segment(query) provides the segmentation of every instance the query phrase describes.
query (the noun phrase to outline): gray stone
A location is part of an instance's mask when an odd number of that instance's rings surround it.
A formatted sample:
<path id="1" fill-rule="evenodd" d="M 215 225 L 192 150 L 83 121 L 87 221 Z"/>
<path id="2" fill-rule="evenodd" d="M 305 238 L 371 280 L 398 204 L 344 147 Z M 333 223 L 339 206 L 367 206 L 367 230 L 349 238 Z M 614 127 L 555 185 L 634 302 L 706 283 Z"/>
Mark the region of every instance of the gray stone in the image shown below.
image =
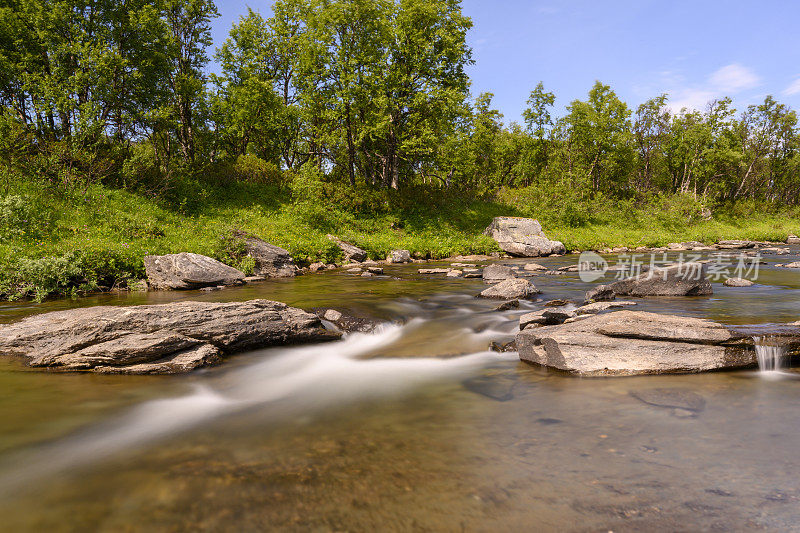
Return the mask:
<path id="1" fill-rule="evenodd" d="M 483 270 L 482 276 L 485 281 L 498 281 L 517 278 L 515 270 L 507 266 L 496 264 L 486 266 Z"/>
<path id="2" fill-rule="evenodd" d="M 368 256 L 367 252 L 353 245 L 343 241 L 333 235 L 328 234 L 327 238 L 333 242 L 342 250 L 345 261 L 353 261 L 362 262 L 366 260 Z"/>
<path id="3" fill-rule="evenodd" d="M 245 247 L 247 254 L 254 259 L 255 263 L 253 273 L 270 278 L 279 278 L 294 277 L 297 273 L 298 269 L 291 256 L 290 252 L 256 237 L 250 236 L 245 239 Z"/>
<path id="4" fill-rule="evenodd" d="M 447 268 L 431 268 L 427 269 L 418 269 L 418 273 L 421 274 L 431 275 L 432 274 L 445 274 L 449 273 L 451 269 Z"/>
<path id="5" fill-rule="evenodd" d="M 791 234 L 787 237 L 786 244 L 793 245 L 800 245 L 800 238 L 793 234 Z"/>
<path id="6" fill-rule="evenodd" d="M 752 339 L 721 324 L 708 320 L 634 311 L 618 311 L 606 314 L 592 315 L 582 320 L 555 326 L 545 326 L 520 332 L 516 338 L 521 360 L 581 375 L 623 375 L 696 372 L 752 366 L 757 361 L 752 345 Z"/>
<path id="7" fill-rule="evenodd" d="M 580 315 L 596 314 L 600 312 L 612 309 L 619 309 L 624 307 L 637 305 L 637 302 L 625 301 L 600 301 L 587 304 L 582 306 L 577 309 L 577 314 Z"/>
<path id="8" fill-rule="evenodd" d="M 513 299 L 528 298 L 537 294 L 538 292 L 535 286 L 526 279 L 507 279 L 487 289 L 480 293 L 480 297 L 486 298 L 507 299 L 505 300 Z"/>
<path id="9" fill-rule="evenodd" d="M 154 289 L 167 290 L 184 290 L 223 285 L 240 285 L 244 283 L 245 275 L 240 271 L 209 257 L 197 254 L 184 252 L 183 253 L 160 256 L 145 256 L 144 263 L 149 285 Z"/>
<path id="10" fill-rule="evenodd" d="M 248 276 L 244 278 L 244 282 L 247 283 L 261 282 L 266 280 L 267 279 L 263 276 Z"/>
<path id="11" fill-rule="evenodd" d="M 721 249 L 733 250 L 744 249 L 752 248 L 756 246 L 756 243 L 752 241 L 734 240 L 723 240 L 718 243 L 717 247 Z"/>
<path id="12" fill-rule="evenodd" d="M 463 271 L 455 269 L 453 269 L 447 273 L 447 277 L 454 278 L 462 277 L 463 275 Z"/>
<path id="13" fill-rule="evenodd" d="M 314 272 L 314 273 L 322 271 L 327 270 L 327 265 L 321 262 L 317 262 L 310 265 L 309 265 L 308 269 L 310 272 Z"/>
<path id="14" fill-rule="evenodd" d="M 635 296 L 639 297 L 650 296 L 686 296 L 709 295 L 713 293 L 712 285 L 707 278 L 707 264 L 695 263 L 683 263 L 661 268 L 654 268 L 637 276 L 613 283 L 609 286 L 616 295 Z"/>
<path id="15" fill-rule="evenodd" d="M 145 374 L 152 373 L 177 373 L 219 362 L 223 355 L 269 346 L 338 339 L 338 334 L 325 330 L 317 316 L 278 302 L 254 300 L 247 302 L 220 303 L 206 302 L 179 302 L 167 304 L 123 307 L 87 307 L 36 315 L 0 328 L 0 353 L 25 357 L 30 366 L 72 370 L 92 370 L 96 372 Z"/>
<path id="16" fill-rule="evenodd" d="M 588 302 L 592 302 L 611 301 L 616 299 L 616 294 L 611 286 L 607 285 L 599 285 L 586 292 L 585 299 Z"/>
<path id="17" fill-rule="evenodd" d="M 548 268 L 542 265 L 535 263 L 529 263 L 525 265 L 524 266 L 524 270 L 526 271 L 533 272 L 546 271 L 549 269 Z"/>
<path id="18" fill-rule="evenodd" d="M 389 263 L 407 263 L 411 262 L 411 253 L 407 250 L 395 250 L 390 252 L 386 260 Z"/>
<path id="19" fill-rule="evenodd" d="M 538 221 L 533 219 L 512 217 L 495 217 L 484 233 L 493 238 L 504 251 L 514 256 L 529 257 L 536 257 L 567 253 L 563 243 L 549 240 L 545 235 Z"/>
<path id="20" fill-rule="evenodd" d="M 516 309 L 520 307 L 520 303 L 518 299 L 513 299 L 515 300 L 510 300 L 501 304 L 495 308 L 494 307 L 494 311 L 507 311 L 512 309 Z"/>
<path id="21" fill-rule="evenodd" d="M 752 281 L 741 278 L 728 278 L 724 283 L 725 286 L 730 287 L 748 287 L 754 285 Z"/>

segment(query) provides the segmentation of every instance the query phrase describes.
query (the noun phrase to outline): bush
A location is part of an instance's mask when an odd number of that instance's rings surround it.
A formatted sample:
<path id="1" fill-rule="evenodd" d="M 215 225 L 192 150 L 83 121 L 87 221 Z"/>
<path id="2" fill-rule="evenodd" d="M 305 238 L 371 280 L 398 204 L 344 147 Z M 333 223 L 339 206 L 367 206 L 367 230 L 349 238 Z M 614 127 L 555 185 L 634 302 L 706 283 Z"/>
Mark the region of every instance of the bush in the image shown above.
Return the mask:
<path id="1" fill-rule="evenodd" d="M 69 253 L 62 256 L 49 256 L 36 259 L 23 257 L 8 265 L 0 278 L 0 290 L 8 299 L 12 300 L 31 296 L 40 302 L 50 294 L 68 294 L 73 295 L 78 292 L 96 289 L 96 284 L 86 279 L 81 259 L 76 253 Z"/>
<path id="2" fill-rule="evenodd" d="M 42 223 L 46 224 L 47 213 L 39 212 L 29 197 L 17 195 L 8 195 L 0 198 L 0 242 L 9 243 L 17 240 L 30 241 L 41 238 Z"/>

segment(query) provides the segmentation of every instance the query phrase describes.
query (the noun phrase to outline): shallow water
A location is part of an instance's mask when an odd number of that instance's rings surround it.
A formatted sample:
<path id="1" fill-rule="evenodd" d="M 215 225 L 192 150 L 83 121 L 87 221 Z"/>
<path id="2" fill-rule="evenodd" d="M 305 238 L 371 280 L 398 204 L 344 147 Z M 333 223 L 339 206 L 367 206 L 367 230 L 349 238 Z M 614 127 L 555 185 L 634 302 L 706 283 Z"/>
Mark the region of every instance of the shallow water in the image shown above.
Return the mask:
<path id="1" fill-rule="evenodd" d="M 0 321 L 12 321 L 32 313 L 83 305 L 128 305 L 190 299 L 229 301 L 266 297 L 305 308 L 331 307 L 392 322 L 374 335 L 355 335 L 327 345 L 260 350 L 232 357 L 224 365 L 185 376 L 110 376 L 43 372 L 26 368 L 19 361 L 0 357 L 0 527 L 9 531 L 295 530 L 336 531 L 391 530 L 480 531 L 541 530 L 576 531 L 797 529 L 800 522 L 800 486 L 796 472 L 800 442 L 800 383 L 791 369 L 769 380 L 752 371 L 696 375 L 581 379 L 525 365 L 515 355 L 486 353 L 488 342 L 512 340 L 518 316 L 554 298 L 578 299 L 589 286 L 574 274 L 531 278 L 544 295 L 515 311 L 493 312 L 497 302 L 474 299 L 483 282 L 416 275 L 416 266 L 386 268 L 387 278 L 360 278 L 338 271 L 208 293 L 103 294 L 82 300 L 0 305 Z M 754 288 L 728 288 L 716 283 L 714 297 L 641 299 L 638 309 L 686 314 L 737 324 L 797 321 L 800 317 L 800 272 L 766 267 Z M 574 256 L 536 261 L 553 268 L 577 262 Z M 769 263 L 795 261 L 796 256 L 767 257 Z"/>

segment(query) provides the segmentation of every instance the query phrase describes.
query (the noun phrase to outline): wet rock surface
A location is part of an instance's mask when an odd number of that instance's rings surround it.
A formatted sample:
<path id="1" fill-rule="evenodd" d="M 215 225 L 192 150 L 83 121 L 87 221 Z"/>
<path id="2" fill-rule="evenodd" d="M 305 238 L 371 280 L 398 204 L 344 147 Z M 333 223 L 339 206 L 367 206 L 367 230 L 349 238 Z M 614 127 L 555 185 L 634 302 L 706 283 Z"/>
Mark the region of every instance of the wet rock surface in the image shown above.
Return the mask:
<path id="1" fill-rule="evenodd" d="M 16 323 L 0 327 L 0 353 L 24 357 L 30 366 L 69 370 L 90 370 L 103 373 L 181 373 L 220 362 L 224 355 L 269 346 L 338 339 L 339 333 L 327 331 L 315 315 L 270 300 L 253 300 L 248 302 L 221 303 L 199 302 L 181 302 L 168 304 L 121 307 L 100 306 L 60 311 L 33 316 Z"/>

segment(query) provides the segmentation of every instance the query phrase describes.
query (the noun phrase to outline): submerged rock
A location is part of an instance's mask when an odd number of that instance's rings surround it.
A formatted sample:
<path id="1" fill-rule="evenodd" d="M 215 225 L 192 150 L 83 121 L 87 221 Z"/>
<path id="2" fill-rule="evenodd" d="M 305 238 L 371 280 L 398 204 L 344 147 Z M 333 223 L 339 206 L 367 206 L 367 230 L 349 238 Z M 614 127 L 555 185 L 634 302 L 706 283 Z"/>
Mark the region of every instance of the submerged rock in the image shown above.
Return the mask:
<path id="1" fill-rule="evenodd" d="M 221 303 L 201 302 L 180 302 L 167 304 L 123 307 L 98 306 L 36 315 L 0 328 L 0 353 L 25 357 L 30 366 L 72 370 L 91 370 L 104 373 L 180 373 L 219 362 L 224 355 L 268 346 L 332 340 L 339 337 L 338 333 L 327 331 L 317 316 L 281 303 L 265 300 L 255 300 L 246 302 Z"/>
<path id="2" fill-rule="evenodd" d="M 510 300 L 514 299 L 529 298 L 539 293 L 536 287 L 526 279 L 507 279 L 487 289 L 480 293 L 479 297 Z"/>
<path id="3" fill-rule="evenodd" d="M 680 409 L 696 413 L 704 410 L 706 403 L 705 399 L 695 392 L 679 388 L 657 388 L 631 391 L 628 393 L 633 397 L 647 404 L 659 407 L 675 409 Z"/>
<path id="4" fill-rule="evenodd" d="M 645 296 L 686 296 L 709 295 L 713 293 L 712 285 L 707 278 L 707 267 L 706 263 L 693 262 L 691 263 L 682 263 L 662 268 L 654 268 L 636 276 L 613 283 L 609 286 L 616 295 L 644 297 Z"/>
<path id="5" fill-rule="evenodd" d="M 567 253 L 563 243 L 549 240 L 545 235 L 539 222 L 535 219 L 511 217 L 496 217 L 483 233 L 493 238 L 504 251 L 514 256 L 529 257 L 536 257 Z"/>
<path id="6" fill-rule="evenodd" d="M 757 362 L 750 335 L 709 320 L 626 310 L 591 316 L 581 321 L 520 331 L 516 338 L 521 360 L 581 375 L 623 375 L 696 372 L 752 366 Z"/>
<path id="7" fill-rule="evenodd" d="M 342 250 L 345 261 L 351 261 L 362 262 L 366 260 L 368 256 L 367 252 L 353 245 L 341 240 L 335 236 L 330 234 L 326 237 L 333 242 Z"/>
<path id="8" fill-rule="evenodd" d="M 253 272 L 254 274 L 272 278 L 283 278 L 296 276 L 298 269 L 289 251 L 274 245 L 256 237 L 250 236 L 245 239 L 245 247 L 247 254 L 254 259 L 255 265 Z"/>
<path id="9" fill-rule="evenodd" d="M 144 261 L 148 282 L 151 288 L 162 290 L 178 290 L 199 289 L 205 287 L 240 285 L 244 283 L 245 274 L 238 270 L 209 257 L 197 254 L 184 252 L 184 253 L 157 256 L 151 255 L 145 256 Z"/>

